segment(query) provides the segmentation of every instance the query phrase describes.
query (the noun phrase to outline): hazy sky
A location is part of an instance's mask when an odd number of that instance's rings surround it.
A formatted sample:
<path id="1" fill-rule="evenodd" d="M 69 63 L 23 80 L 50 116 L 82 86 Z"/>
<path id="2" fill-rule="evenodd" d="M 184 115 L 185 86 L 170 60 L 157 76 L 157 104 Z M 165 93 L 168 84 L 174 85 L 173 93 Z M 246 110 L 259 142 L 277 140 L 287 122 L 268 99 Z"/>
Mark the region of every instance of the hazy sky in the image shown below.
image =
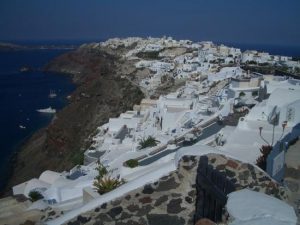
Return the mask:
<path id="1" fill-rule="evenodd" d="M 164 35 L 195 40 L 209 40 L 222 42 L 256 44 L 272 44 L 279 45 L 300 46 L 300 0 L 20 0 L 0 0 L 0 40 L 13 40 L 70 39 L 102 39 L 110 37 L 143 36 L 160 36 Z"/>

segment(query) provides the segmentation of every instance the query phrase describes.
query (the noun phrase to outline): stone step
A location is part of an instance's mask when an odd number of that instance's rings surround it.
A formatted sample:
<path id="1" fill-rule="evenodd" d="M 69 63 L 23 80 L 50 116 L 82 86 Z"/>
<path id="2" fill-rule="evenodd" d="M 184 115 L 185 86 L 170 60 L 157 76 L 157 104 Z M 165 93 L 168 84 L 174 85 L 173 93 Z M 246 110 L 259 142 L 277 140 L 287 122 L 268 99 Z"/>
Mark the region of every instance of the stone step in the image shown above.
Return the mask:
<path id="1" fill-rule="evenodd" d="M 0 209 L 0 218 L 6 217 L 12 215 L 18 215 L 20 213 L 24 212 L 28 208 L 26 204 L 20 203 L 21 204 L 12 205 L 8 205 Z"/>
<path id="2" fill-rule="evenodd" d="M 15 199 L 11 197 L 6 197 L 8 198 L 0 199 L 0 218 L 5 217 L 12 214 L 14 210 L 14 208 L 18 207 L 18 203 Z"/>
<path id="3" fill-rule="evenodd" d="M 42 212 L 41 212 L 37 210 L 29 210 L 31 211 L 26 211 L 21 213 L 15 214 L 0 218 L 0 224 L 7 224 L 12 225 L 16 224 L 21 224 L 28 220 L 31 221 L 38 221 L 42 215 Z"/>
<path id="4" fill-rule="evenodd" d="M 12 198 L 7 198 L 5 199 L 1 199 L 0 210 L 0 218 L 6 217 L 15 214 L 13 215 L 18 215 L 18 214 L 23 212 L 26 211 L 31 203 L 28 201 L 22 202 L 18 202 L 16 199 Z"/>
<path id="5" fill-rule="evenodd" d="M 0 212 L 1 210 L 1 209 L 6 207 L 7 206 L 13 205 L 19 203 L 16 201 L 17 200 L 11 197 L 8 197 L 0 199 Z"/>

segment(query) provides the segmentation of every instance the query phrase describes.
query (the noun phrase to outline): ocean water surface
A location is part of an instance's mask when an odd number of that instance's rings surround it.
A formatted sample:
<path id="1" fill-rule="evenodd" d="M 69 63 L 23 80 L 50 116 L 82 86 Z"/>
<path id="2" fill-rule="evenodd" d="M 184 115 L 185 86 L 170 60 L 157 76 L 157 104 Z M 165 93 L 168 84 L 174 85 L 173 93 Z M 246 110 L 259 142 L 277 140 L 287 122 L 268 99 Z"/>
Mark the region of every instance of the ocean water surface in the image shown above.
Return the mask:
<path id="1" fill-rule="evenodd" d="M 14 153 L 26 139 L 30 137 L 34 132 L 48 124 L 52 119 L 55 114 L 40 113 L 35 110 L 50 107 L 60 110 L 68 103 L 66 97 L 73 91 L 75 87 L 72 83 L 70 77 L 63 75 L 51 73 L 46 73 L 42 72 L 43 66 L 52 59 L 61 54 L 65 53 L 68 50 L 27 50 L 25 51 L 0 51 L 0 129 L 0 190 L 3 188 L 8 177 L 11 164 L 10 159 Z M 27 72 L 20 72 L 20 68 L 24 66 L 30 66 L 34 70 Z M 55 98 L 49 98 L 50 90 L 54 90 L 57 95 Z"/>

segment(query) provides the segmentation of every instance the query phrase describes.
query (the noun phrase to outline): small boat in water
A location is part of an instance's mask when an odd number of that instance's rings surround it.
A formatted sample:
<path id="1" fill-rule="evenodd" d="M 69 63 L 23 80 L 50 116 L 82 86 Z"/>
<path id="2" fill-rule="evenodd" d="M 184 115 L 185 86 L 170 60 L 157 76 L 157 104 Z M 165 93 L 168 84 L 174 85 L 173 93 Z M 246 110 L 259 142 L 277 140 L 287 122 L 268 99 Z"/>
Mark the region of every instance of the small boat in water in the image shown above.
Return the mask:
<path id="1" fill-rule="evenodd" d="M 50 92 L 48 96 L 49 98 L 53 98 L 57 97 L 57 95 L 55 91 L 54 90 L 50 90 Z"/>
<path id="2" fill-rule="evenodd" d="M 19 128 L 22 129 L 26 129 L 26 127 L 22 125 L 19 125 Z"/>
<path id="3" fill-rule="evenodd" d="M 25 73 L 33 71 L 32 70 L 32 68 L 28 66 L 23 66 L 18 70 L 22 73 Z"/>
<path id="4" fill-rule="evenodd" d="M 50 107 L 42 109 L 37 109 L 37 112 L 44 113 L 56 113 L 56 109 L 54 109 Z"/>

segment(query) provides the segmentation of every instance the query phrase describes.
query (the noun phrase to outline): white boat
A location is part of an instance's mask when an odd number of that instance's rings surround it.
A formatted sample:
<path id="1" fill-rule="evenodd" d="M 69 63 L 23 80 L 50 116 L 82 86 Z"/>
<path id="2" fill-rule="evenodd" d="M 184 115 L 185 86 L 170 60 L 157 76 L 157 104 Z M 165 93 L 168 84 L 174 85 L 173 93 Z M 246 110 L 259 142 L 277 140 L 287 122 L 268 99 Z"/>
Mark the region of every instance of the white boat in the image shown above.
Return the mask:
<path id="1" fill-rule="evenodd" d="M 48 96 L 49 98 L 53 98 L 57 97 L 57 95 L 55 91 L 54 90 L 50 90 L 50 92 Z"/>
<path id="2" fill-rule="evenodd" d="M 37 112 L 44 113 L 56 113 L 56 110 L 50 107 L 42 109 L 37 109 Z"/>
<path id="3" fill-rule="evenodd" d="M 22 125 L 19 125 L 19 128 L 22 129 L 26 129 L 26 127 Z"/>

